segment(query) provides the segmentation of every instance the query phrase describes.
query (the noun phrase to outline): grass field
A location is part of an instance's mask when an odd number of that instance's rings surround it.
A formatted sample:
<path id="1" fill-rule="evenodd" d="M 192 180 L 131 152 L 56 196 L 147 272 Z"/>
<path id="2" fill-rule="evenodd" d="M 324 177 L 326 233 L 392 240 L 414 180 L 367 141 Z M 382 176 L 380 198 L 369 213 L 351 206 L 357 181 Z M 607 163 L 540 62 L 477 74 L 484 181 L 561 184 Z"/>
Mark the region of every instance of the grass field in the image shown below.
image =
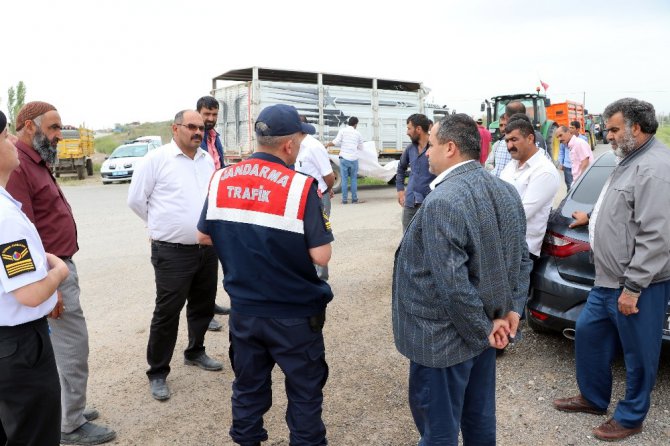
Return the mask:
<path id="1" fill-rule="evenodd" d="M 126 127 L 126 131 L 105 136 L 95 139 L 95 151 L 101 153 L 109 154 L 117 147 L 127 141 L 132 140 L 140 136 L 157 135 L 162 137 L 163 143 L 169 142 L 172 138 L 171 125 L 171 121 L 166 121 L 162 122 L 156 122 L 146 123 L 136 126 Z"/>
<path id="2" fill-rule="evenodd" d="M 657 132 L 657 137 L 667 145 L 670 146 L 670 126 L 663 126 L 665 127 L 660 127 Z"/>

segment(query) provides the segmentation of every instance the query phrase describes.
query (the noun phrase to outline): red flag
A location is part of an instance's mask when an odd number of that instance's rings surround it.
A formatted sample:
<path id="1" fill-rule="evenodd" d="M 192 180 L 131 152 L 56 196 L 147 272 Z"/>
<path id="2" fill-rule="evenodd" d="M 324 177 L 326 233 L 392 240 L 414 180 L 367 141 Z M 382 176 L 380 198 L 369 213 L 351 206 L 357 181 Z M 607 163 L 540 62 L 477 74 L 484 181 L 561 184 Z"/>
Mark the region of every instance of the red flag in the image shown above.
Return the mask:
<path id="1" fill-rule="evenodd" d="M 541 85 L 545 91 L 549 88 L 549 85 L 544 82 L 540 80 Z"/>

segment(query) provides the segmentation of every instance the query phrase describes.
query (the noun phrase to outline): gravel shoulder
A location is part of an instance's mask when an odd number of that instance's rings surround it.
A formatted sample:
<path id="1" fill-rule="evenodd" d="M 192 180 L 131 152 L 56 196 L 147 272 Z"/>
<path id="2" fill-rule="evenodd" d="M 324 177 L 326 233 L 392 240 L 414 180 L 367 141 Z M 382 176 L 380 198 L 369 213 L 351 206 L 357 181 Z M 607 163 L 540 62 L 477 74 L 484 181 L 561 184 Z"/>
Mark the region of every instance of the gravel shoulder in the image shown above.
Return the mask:
<path id="1" fill-rule="evenodd" d="M 224 331 L 206 334 L 207 353 L 226 363 L 223 372 L 208 372 L 183 364 L 182 350 L 186 344 L 185 318 L 181 320 L 180 333 L 168 381 L 174 396 L 163 404 L 149 397 L 145 353 L 155 293 L 152 267 L 149 261 L 149 243 L 142 223 L 125 205 L 128 184 L 104 186 L 91 182 L 77 186 L 64 184 L 63 189 L 72 206 L 78 224 L 80 251 L 75 258 L 79 270 L 83 305 L 90 332 L 89 404 L 101 410 L 100 422 L 117 430 L 116 445 L 229 445 L 230 405 L 232 374 L 227 358 L 228 342 L 226 317 L 216 316 L 224 325 Z M 325 336 L 330 375 L 325 391 L 324 416 L 331 445 L 415 445 L 419 439 L 407 405 L 408 361 L 394 349 L 390 317 L 390 288 L 394 253 L 401 237 L 400 210 L 393 187 L 361 189 L 360 196 L 368 203 L 344 206 L 333 200 L 332 223 L 336 239 L 330 271 L 335 298 L 328 310 Z M 538 335 L 526 329 L 523 341 L 498 359 L 497 383 L 498 443 L 502 445 L 589 445 L 602 444 L 591 436 L 591 428 L 605 421 L 605 417 L 566 414 L 552 410 L 551 399 L 576 393 L 573 343 L 559 336 Z M 670 356 L 666 352 L 662 361 L 646 427 L 643 433 L 620 445 L 670 445 Z M 265 445 L 288 446 L 288 433 L 284 422 L 285 398 L 282 373 L 274 370 L 274 404 L 264 420 L 271 439 Z M 624 389 L 622 363 L 615 365 L 614 401 L 623 395 Z M 228 297 L 220 290 L 218 303 L 228 303 Z"/>

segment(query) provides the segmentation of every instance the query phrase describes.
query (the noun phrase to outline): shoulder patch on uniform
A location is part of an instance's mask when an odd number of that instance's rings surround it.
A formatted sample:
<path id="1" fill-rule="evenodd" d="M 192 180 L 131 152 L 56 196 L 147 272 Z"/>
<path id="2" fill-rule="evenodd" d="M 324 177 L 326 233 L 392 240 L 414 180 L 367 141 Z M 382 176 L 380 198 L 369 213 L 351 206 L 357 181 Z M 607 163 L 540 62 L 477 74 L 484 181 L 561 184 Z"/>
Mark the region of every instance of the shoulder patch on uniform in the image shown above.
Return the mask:
<path id="1" fill-rule="evenodd" d="M 34 263 L 27 243 L 25 239 L 21 239 L 16 241 L 0 245 L 0 255 L 2 259 L 2 264 L 9 279 L 24 273 L 36 271 L 36 268 Z"/>
<path id="2" fill-rule="evenodd" d="M 331 224 L 329 218 L 329 217 L 322 209 L 322 213 L 324 224 L 324 226 L 327 232 L 332 232 Z"/>

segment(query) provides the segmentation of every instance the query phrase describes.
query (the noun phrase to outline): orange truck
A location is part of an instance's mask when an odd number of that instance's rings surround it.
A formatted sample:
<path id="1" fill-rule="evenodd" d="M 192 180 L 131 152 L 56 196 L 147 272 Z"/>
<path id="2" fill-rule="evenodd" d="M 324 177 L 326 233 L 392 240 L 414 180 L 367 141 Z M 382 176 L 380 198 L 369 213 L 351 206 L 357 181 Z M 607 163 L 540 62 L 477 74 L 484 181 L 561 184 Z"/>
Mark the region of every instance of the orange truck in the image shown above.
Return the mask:
<path id="1" fill-rule="evenodd" d="M 578 121 L 580 124 L 580 134 L 587 134 L 588 141 L 592 149 L 594 149 L 596 145 L 595 137 L 592 132 L 586 132 L 585 127 L 585 112 L 583 104 L 573 101 L 564 101 L 566 102 L 552 104 L 546 107 L 547 119 L 551 119 L 559 126 L 569 127 L 571 121 Z M 559 142 L 555 137 L 551 143 L 552 145 L 552 152 L 554 152 L 554 159 L 557 158 Z"/>

